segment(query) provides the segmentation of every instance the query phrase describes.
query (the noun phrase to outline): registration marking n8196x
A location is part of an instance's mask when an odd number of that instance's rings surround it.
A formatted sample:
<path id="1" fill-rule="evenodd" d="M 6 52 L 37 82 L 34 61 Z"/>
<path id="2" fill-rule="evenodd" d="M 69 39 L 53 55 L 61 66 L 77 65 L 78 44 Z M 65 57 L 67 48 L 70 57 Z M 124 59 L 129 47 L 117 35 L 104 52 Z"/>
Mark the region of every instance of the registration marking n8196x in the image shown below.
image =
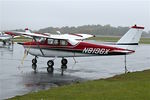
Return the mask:
<path id="1" fill-rule="evenodd" d="M 82 52 L 84 53 L 93 54 L 108 54 L 108 53 L 110 50 L 111 49 L 99 48 L 84 48 Z"/>

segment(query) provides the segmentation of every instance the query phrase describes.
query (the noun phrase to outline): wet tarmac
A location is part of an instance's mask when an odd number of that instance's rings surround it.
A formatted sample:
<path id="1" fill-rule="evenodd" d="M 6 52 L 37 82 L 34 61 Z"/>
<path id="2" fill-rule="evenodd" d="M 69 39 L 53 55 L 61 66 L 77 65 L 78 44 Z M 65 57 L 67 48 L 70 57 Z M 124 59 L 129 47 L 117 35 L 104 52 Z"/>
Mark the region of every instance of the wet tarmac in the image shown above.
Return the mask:
<path id="1" fill-rule="evenodd" d="M 24 54 L 24 50 L 22 46 L 14 43 L 14 47 L 2 47 L 2 44 L 0 44 L 0 99 L 4 99 L 28 93 L 33 91 L 35 92 L 39 90 L 48 89 L 52 87 L 55 87 L 60 86 L 66 84 L 70 84 L 76 82 L 76 83 L 88 80 L 92 80 L 97 79 L 111 77 L 118 74 L 124 73 L 124 56 L 112 56 L 90 57 L 85 57 L 75 58 L 77 62 L 76 64 L 73 59 L 74 58 L 68 58 L 68 66 L 67 64 L 68 69 L 65 71 L 63 77 L 61 74 L 61 68 L 60 70 L 61 64 L 61 59 L 56 59 L 55 62 L 54 69 L 55 67 L 54 74 L 48 74 L 46 70 L 47 65 L 47 61 L 51 58 L 38 58 L 38 68 L 36 74 L 32 69 L 31 67 L 32 65 L 31 61 L 33 57 L 34 56 L 28 55 L 25 60 L 23 65 L 21 62 Z M 140 45 L 137 49 L 135 54 L 129 55 L 127 57 L 127 66 L 129 71 L 139 71 L 147 69 L 150 69 L 150 45 Z"/>

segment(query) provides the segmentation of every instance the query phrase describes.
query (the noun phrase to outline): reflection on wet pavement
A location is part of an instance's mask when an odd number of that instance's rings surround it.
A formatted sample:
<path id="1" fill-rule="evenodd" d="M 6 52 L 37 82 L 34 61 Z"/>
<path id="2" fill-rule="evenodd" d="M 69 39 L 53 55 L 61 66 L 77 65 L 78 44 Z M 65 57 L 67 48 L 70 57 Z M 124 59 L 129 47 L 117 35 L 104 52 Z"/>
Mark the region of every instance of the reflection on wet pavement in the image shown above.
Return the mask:
<path id="1" fill-rule="evenodd" d="M 73 58 L 67 58 L 69 63 L 68 63 L 67 67 L 69 68 L 65 71 L 63 77 L 61 74 L 61 59 L 56 59 L 55 62 L 54 69 L 55 67 L 54 74 L 48 74 L 46 70 L 47 66 L 47 61 L 51 59 L 49 58 L 38 58 L 37 68 L 37 72 L 36 73 L 32 70 L 31 65 L 32 67 L 31 59 L 32 61 L 33 56 L 29 55 L 26 58 L 23 65 L 22 66 L 21 61 L 23 57 L 24 50 L 22 46 L 15 44 L 13 48 L 13 50 L 8 47 L 1 47 L 0 45 L 0 99 L 4 99 L 19 95 L 25 94 L 29 92 L 41 90 L 59 86 L 66 84 L 76 83 L 88 80 L 92 80 L 101 78 L 105 78 L 115 76 L 113 75 L 124 73 L 124 57 L 122 56 L 111 56 L 105 57 L 107 56 L 97 57 L 84 57 L 74 58 L 79 62 L 75 64 Z M 140 45 L 135 54 L 127 56 L 127 66 L 130 72 L 131 71 L 136 71 L 148 69 L 150 68 L 150 53 L 146 51 L 150 51 L 150 45 Z"/>
<path id="2" fill-rule="evenodd" d="M 31 92 L 32 91 L 36 91 L 41 90 L 48 89 L 52 87 L 55 87 L 60 86 L 66 84 L 71 84 L 71 83 L 84 81 L 84 79 L 78 77 L 67 75 L 63 75 L 63 76 L 59 74 L 50 74 L 43 72 L 39 72 L 37 73 L 33 72 L 31 73 L 27 73 L 23 75 L 21 75 L 22 79 L 21 83 L 19 84 L 24 84 L 25 86 L 25 88 L 29 89 L 27 90 Z"/>

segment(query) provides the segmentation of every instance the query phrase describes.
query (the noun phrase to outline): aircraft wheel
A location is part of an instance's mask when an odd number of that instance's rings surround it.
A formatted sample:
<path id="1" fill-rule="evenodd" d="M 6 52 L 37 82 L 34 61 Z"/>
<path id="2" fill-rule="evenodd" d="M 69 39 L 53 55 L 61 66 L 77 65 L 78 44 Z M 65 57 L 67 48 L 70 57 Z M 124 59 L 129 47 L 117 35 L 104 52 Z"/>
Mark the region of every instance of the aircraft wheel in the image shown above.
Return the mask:
<path id="1" fill-rule="evenodd" d="M 35 64 L 37 63 L 37 59 L 35 57 L 33 60 L 32 58 L 32 63 Z"/>
<path id="2" fill-rule="evenodd" d="M 48 67 L 53 67 L 54 63 L 54 61 L 53 60 L 49 60 L 47 63 Z"/>
<path id="3" fill-rule="evenodd" d="M 62 59 L 61 61 L 62 65 L 67 65 L 68 62 L 67 59 Z"/>
<path id="4" fill-rule="evenodd" d="M 32 68 L 35 72 L 36 71 L 37 65 L 36 64 L 32 64 Z"/>
<path id="5" fill-rule="evenodd" d="M 49 67 L 47 67 L 47 72 L 49 73 L 53 73 L 53 69 L 54 70 L 53 66 Z"/>

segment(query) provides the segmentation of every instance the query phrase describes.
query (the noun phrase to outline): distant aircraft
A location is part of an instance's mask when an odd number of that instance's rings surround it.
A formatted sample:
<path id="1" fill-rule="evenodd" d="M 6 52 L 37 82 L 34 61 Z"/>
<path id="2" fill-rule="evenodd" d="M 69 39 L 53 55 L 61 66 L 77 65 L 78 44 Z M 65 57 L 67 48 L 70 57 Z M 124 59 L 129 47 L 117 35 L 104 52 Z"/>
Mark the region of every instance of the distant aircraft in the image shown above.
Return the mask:
<path id="1" fill-rule="evenodd" d="M 19 34 L 11 32 L 12 31 L 2 31 L 4 32 L 0 32 L 0 39 L 3 43 L 5 46 L 7 42 L 9 45 L 13 44 L 14 39 L 18 37 L 23 36 L 23 34 L 20 34 L 19 32 Z M 31 33 L 31 31 L 27 28 L 25 28 L 25 32 L 22 33 Z M 26 36 L 24 37 L 28 37 L 30 36 Z"/>
<path id="2" fill-rule="evenodd" d="M 40 57 L 45 57 L 62 58 L 61 63 L 65 68 L 68 62 L 66 58 L 69 57 L 81 57 L 100 56 L 106 56 L 121 55 L 125 55 L 125 71 L 127 71 L 126 64 L 126 55 L 131 54 L 135 52 L 135 48 L 138 44 L 144 27 L 138 26 L 134 25 L 136 26 L 132 26 L 128 32 L 114 45 L 102 44 L 96 44 L 83 41 L 81 41 L 87 38 L 92 37 L 93 37 L 93 35 L 85 34 L 61 34 L 57 35 L 45 34 L 40 34 L 28 32 L 13 32 L 11 33 L 24 35 L 32 37 L 35 40 L 31 42 L 19 43 L 19 44 L 23 45 L 25 49 L 27 52 L 35 57 L 32 61 L 32 67 L 35 71 L 37 67 L 37 58 Z M 47 68 L 47 72 L 51 73 L 54 69 L 54 60 L 49 60 L 47 63 L 48 67 Z M 35 39 L 37 38 L 40 38 L 40 40 Z"/>
<path id="3" fill-rule="evenodd" d="M 10 46 L 11 43 L 12 37 L 13 36 L 5 34 L 4 32 L 0 32 L 0 39 L 3 43 L 3 45 L 6 45 L 7 42 Z"/>
<path id="4" fill-rule="evenodd" d="M 8 42 L 8 46 L 9 45 L 13 44 L 15 38 L 22 36 L 19 34 L 15 34 L 11 32 L 7 32 L 6 30 L 6 32 L 4 31 L 2 32 L 0 32 L 0 39 L 3 43 L 3 45 L 6 45 Z M 28 31 L 27 30 L 27 32 L 28 32 Z"/>

